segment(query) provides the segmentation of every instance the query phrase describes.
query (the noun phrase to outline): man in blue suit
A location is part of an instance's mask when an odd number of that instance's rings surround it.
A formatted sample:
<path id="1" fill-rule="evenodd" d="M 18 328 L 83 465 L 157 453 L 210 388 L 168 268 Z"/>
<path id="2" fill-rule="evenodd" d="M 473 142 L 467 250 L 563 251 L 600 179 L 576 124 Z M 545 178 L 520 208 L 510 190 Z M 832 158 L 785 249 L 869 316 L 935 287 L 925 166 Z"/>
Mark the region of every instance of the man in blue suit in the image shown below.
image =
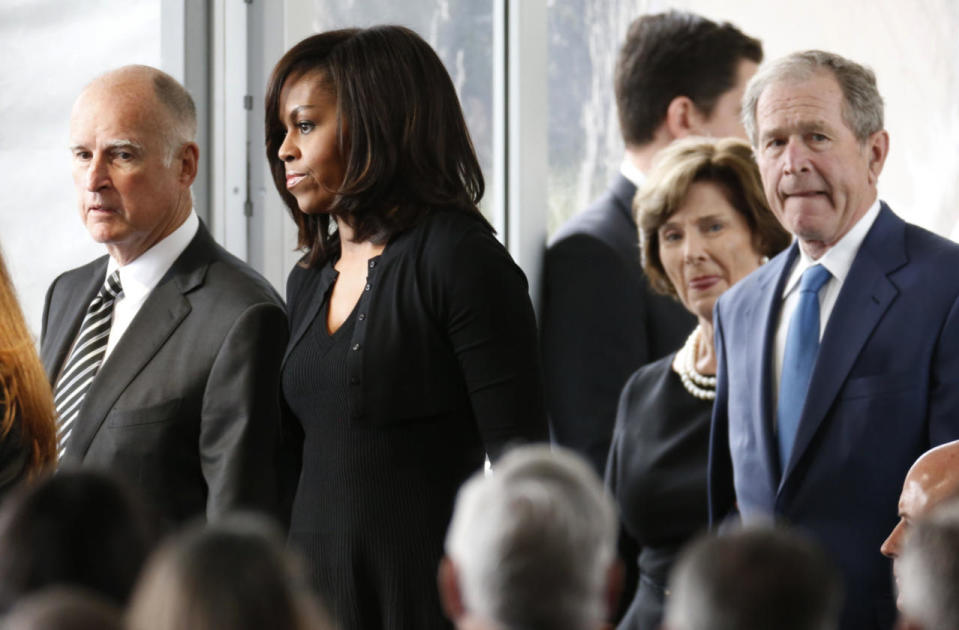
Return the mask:
<path id="1" fill-rule="evenodd" d="M 722 296 L 714 313 L 719 370 L 710 452 L 710 516 L 715 526 L 736 511 L 744 521 L 785 520 L 817 538 L 841 568 L 847 589 L 842 628 L 892 628 L 895 614 L 890 565 L 876 550 L 895 522 L 898 492 L 911 462 L 933 445 L 959 437 L 959 246 L 899 219 L 877 196 L 877 181 L 888 153 L 889 139 L 883 127 L 883 107 L 872 71 L 836 55 L 810 50 L 793 54 L 770 65 L 753 78 L 744 97 L 744 122 L 755 150 L 769 204 L 783 225 L 797 237 L 793 245 Z"/>

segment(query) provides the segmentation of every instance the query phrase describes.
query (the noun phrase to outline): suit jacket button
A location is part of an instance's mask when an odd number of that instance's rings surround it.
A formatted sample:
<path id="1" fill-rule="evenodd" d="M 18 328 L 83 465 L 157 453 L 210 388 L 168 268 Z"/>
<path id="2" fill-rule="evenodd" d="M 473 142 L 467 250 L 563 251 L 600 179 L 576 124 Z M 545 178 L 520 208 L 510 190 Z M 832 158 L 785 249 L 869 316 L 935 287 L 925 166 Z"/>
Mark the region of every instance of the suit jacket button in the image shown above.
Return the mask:
<path id="1" fill-rule="evenodd" d="M 364 321 L 366 317 L 365 313 L 360 313 L 358 316 L 359 321 Z"/>
<path id="2" fill-rule="evenodd" d="M 372 269 L 375 267 L 377 261 L 371 260 L 369 262 L 369 268 Z"/>
<path id="3" fill-rule="evenodd" d="M 361 347 L 361 344 L 357 343 L 352 346 L 352 350 L 355 351 L 359 351 Z"/>
<path id="4" fill-rule="evenodd" d="M 365 291 L 370 291 L 371 287 L 371 286 L 369 283 L 365 285 Z"/>

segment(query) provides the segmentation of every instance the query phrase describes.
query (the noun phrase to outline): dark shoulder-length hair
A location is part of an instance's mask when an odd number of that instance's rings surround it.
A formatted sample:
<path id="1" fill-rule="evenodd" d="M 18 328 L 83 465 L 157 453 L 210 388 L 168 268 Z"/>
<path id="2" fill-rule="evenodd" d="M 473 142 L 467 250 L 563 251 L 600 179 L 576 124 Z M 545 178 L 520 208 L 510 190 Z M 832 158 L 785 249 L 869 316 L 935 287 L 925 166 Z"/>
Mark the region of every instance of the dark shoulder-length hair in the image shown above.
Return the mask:
<path id="1" fill-rule="evenodd" d="M 345 29 L 312 35 L 295 45 L 276 64 L 268 84 L 265 110 L 266 150 L 274 181 L 298 228 L 298 247 L 307 250 L 305 266 L 316 266 L 335 256 L 339 249 L 339 237 L 330 234 L 331 215 L 347 222 L 353 228 L 356 240 L 382 242 L 411 226 L 432 209 L 451 208 L 480 215 L 477 205 L 485 190 L 483 177 L 453 84 L 439 57 L 423 39 L 408 28 L 387 25 L 364 29 Z M 286 189 L 284 165 L 278 154 L 286 132 L 279 100 L 286 81 L 314 75 L 334 93 L 338 110 L 337 137 L 344 164 L 344 180 L 334 192 L 329 212 L 310 216 L 301 211 L 293 195 Z"/>

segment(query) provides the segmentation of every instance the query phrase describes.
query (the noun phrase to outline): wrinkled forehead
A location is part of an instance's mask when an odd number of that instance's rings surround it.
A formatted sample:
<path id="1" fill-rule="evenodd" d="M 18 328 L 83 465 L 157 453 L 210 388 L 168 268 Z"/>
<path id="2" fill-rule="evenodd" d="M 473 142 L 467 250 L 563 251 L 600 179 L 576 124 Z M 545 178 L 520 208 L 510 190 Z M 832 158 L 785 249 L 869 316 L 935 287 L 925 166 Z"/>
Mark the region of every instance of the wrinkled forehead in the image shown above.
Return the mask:
<path id="1" fill-rule="evenodd" d="M 152 87 L 112 83 L 93 83 L 76 100 L 71 112 L 70 127 L 71 144 L 107 143 L 121 139 L 131 139 L 146 146 L 155 141 L 162 141 L 165 129 L 172 124 L 166 111 L 160 107 Z"/>

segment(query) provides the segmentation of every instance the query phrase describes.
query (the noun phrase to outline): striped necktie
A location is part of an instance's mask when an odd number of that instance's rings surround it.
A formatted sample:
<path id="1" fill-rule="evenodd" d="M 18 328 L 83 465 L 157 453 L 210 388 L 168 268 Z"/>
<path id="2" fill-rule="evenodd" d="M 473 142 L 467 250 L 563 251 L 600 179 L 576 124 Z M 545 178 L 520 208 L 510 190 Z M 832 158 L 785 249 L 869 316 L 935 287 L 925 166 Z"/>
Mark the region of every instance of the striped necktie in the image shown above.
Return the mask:
<path id="1" fill-rule="evenodd" d="M 64 366 L 56 385 L 54 399 L 59 421 L 58 435 L 59 457 L 63 457 L 65 447 L 85 396 L 91 385 L 105 356 L 111 328 L 114 303 L 116 298 L 122 290 L 118 269 L 109 276 L 87 309 L 71 353 Z"/>

